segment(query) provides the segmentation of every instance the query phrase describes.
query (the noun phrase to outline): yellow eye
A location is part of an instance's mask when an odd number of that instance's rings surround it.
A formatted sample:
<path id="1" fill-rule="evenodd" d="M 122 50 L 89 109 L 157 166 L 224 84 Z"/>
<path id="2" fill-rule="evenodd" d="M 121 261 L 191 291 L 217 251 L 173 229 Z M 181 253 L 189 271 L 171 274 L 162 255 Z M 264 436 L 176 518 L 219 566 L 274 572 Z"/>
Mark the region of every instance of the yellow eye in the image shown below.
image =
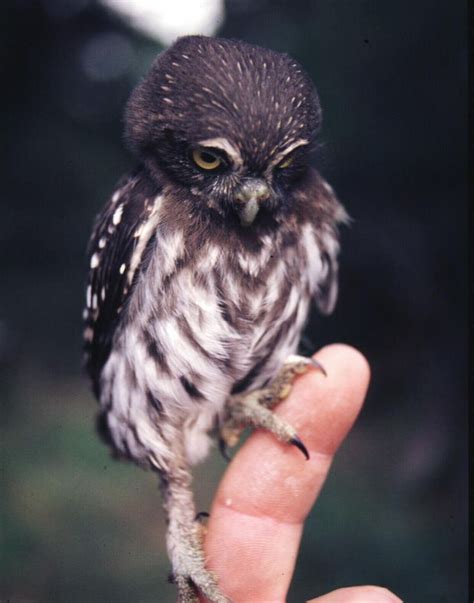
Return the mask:
<path id="1" fill-rule="evenodd" d="M 290 157 L 288 158 L 279 164 L 278 165 L 277 167 L 280 169 L 284 169 L 290 166 L 293 162 L 293 157 Z"/>
<path id="2" fill-rule="evenodd" d="M 200 149 L 195 149 L 192 153 L 192 157 L 197 166 L 205 170 L 213 170 L 217 168 L 221 165 L 222 161 L 218 156 L 211 152 L 206 150 Z"/>

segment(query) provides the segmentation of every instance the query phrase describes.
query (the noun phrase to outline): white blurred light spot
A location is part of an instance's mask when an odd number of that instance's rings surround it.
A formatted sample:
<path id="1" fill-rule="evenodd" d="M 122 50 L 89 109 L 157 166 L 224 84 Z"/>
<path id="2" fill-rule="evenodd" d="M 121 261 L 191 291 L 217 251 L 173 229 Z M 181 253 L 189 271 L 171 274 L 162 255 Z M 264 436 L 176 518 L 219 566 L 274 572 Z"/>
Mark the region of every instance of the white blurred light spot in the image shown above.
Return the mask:
<path id="1" fill-rule="evenodd" d="M 124 76 L 130 70 L 133 57 L 133 50 L 131 45 L 125 37 L 115 33 L 104 33 L 95 36 L 87 42 L 81 50 L 80 59 L 82 69 L 90 79 L 98 81 L 106 81 Z"/>
<path id="2" fill-rule="evenodd" d="M 224 20 L 224 0 L 101 0 L 102 4 L 118 13 L 134 27 L 165 45 L 169 45 L 179 36 L 191 34 L 213 35 Z"/>

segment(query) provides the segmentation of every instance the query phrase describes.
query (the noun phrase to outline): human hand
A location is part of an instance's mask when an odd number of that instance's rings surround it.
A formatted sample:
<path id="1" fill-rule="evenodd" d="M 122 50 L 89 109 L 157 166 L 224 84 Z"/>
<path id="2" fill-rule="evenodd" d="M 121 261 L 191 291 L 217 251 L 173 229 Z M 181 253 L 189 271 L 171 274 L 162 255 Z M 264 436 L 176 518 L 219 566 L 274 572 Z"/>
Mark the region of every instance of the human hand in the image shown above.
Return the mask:
<path id="1" fill-rule="evenodd" d="M 321 350 L 314 356 L 327 370 L 327 378 L 319 371 L 311 370 L 297 379 L 289 397 L 277 407 L 276 412 L 294 426 L 310 453 L 310 460 L 306 461 L 296 448 L 278 442 L 273 435 L 257 430 L 241 448 L 224 475 L 214 499 L 204 545 L 209 569 L 216 573 L 221 589 L 235 603 L 279 603 L 285 601 L 292 576 L 301 539 L 304 521 L 312 507 L 326 478 L 334 454 L 355 421 L 365 397 L 370 377 L 369 367 L 364 357 L 354 349 L 343 345 L 331 345 Z M 386 589 L 372 586 L 340 588 L 309 603 L 401 603 L 400 599 Z"/>

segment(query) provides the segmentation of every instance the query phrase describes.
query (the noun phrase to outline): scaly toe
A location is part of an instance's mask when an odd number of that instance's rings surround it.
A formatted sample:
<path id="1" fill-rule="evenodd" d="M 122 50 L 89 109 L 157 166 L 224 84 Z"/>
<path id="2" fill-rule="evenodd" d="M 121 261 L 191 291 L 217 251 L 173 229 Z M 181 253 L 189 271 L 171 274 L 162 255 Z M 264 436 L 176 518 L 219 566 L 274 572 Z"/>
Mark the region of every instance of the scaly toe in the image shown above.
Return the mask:
<path id="1" fill-rule="evenodd" d="M 295 374 L 301 374 L 305 372 L 312 367 L 322 372 L 324 376 L 327 376 L 327 372 L 321 363 L 317 360 L 312 357 L 307 357 L 296 355 L 290 355 L 286 360 L 284 364 L 283 370 L 287 369 Z"/>

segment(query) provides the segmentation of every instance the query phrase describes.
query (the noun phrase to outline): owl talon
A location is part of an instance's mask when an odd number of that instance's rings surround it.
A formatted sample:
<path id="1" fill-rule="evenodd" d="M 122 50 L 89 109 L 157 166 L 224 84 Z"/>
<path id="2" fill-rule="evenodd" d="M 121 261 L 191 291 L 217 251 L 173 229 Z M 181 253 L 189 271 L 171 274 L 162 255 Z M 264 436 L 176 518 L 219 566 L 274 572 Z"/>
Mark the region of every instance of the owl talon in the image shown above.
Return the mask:
<path id="1" fill-rule="evenodd" d="M 227 443 L 224 438 L 220 437 L 219 440 L 218 444 L 219 450 L 223 458 L 228 462 L 229 462 L 233 459 L 232 458 L 229 454 L 229 449 Z"/>
<path id="2" fill-rule="evenodd" d="M 202 520 L 210 517 L 210 514 L 207 512 L 202 511 L 202 512 L 197 513 L 195 517 L 195 521 L 202 523 Z"/>
<path id="3" fill-rule="evenodd" d="M 310 456 L 308 451 L 306 447 L 298 436 L 295 436 L 289 440 L 289 443 L 293 445 L 301 451 L 307 460 L 309 460 Z"/>
<path id="4" fill-rule="evenodd" d="M 311 357 L 309 360 L 311 365 L 315 368 L 319 370 L 326 378 L 327 376 L 327 372 L 324 367 L 320 362 L 315 359 Z"/>

